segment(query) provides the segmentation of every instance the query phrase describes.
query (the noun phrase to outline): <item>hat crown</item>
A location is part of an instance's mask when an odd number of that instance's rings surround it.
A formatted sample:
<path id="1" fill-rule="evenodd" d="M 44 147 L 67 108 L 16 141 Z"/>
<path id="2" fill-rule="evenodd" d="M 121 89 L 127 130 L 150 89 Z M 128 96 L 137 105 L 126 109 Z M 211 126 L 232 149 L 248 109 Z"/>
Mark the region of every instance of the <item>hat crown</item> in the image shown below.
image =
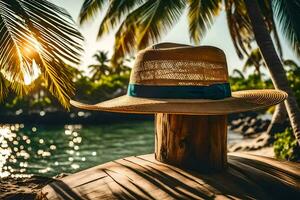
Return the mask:
<path id="1" fill-rule="evenodd" d="M 225 55 L 223 51 L 215 47 L 207 46 L 199 46 L 197 47 L 172 43 L 160 43 L 144 50 L 140 51 L 136 59 L 131 73 L 130 84 L 147 85 L 191 85 L 210 85 L 218 83 L 228 83 L 228 73 Z"/>

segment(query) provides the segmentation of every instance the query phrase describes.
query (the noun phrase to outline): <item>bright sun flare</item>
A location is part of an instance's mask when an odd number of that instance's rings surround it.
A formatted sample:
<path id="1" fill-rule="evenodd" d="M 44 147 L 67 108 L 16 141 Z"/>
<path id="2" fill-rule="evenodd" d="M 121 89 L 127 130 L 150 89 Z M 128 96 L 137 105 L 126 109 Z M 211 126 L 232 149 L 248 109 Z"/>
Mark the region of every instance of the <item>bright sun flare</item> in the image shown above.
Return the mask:
<path id="1" fill-rule="evenodd" d="M 29 85 L 35 80 L 39 77 L 40 73 L 40 70 L 38 66 L 35 61 L 36 60 L 33 60 L 32 65 L 32 71 L 33 73 L 31 74 L 27 71 L 24 70 L 23 74 L 24 78 L 24 83 L 25 85 Z"/>
<path id="2" fill-rule="evenodd" d="M 39 68 L 34 59 L 33 58 L 31 67 L 32 73 L 29 73 L 29 71 L 27 69 L 23 68 L 23 72 L 24 84 L 26 85 L 30 85 L 34 80 L 38 78 L 41 73 Z M 24 46 L 23 51 L 23 52 L 26 56 L 30 56 L 32 53 L 37 52 L 41 52 L 42 49 L 41 46 L 38 41 L 34 38 L 33 38 L 31 42 L 32 42 L 30 46 Z"/>

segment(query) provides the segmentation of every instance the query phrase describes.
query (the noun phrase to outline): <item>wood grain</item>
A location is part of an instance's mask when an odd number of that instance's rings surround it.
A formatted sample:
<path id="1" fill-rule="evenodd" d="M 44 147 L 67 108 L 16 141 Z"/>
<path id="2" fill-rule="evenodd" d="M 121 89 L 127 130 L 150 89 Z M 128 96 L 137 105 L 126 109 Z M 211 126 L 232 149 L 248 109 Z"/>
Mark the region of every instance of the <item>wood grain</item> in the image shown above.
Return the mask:
<path id="1" fill-rule="evenodd" d="M 155 122 L 156 127 L 155 134 L 155 156 L 157 160 L 184 168 L 196 170 L 202 172 L 206 172 L 219 171 L 225 169 L 227 165 L 227 125 L 226 116 L 205 116 L 189 115 L 162 114 L 158 113 Z"/>
<path id="2" fill-rule="evenodd" d="M 141 156 L 130 157 L 114 161 L 68 176 L 50 184 L 43 188 L 41 194 L 46 194 L 47 199 L 52 200 L 64 199 L 69 200 L 74 199 L 78 200 L 85 199 L 156 199 L 160 200 L 165 199 L 300 199 L 300 167 L 298 163 L 284 162 L 269 158 L 258 156 L 243 154 L 233 153 L 228 155 L 228 168 L 222 172 L 209 174 L 186 170 L 173 166 L 159 162 L 155 159 L 153 154 Z"/>

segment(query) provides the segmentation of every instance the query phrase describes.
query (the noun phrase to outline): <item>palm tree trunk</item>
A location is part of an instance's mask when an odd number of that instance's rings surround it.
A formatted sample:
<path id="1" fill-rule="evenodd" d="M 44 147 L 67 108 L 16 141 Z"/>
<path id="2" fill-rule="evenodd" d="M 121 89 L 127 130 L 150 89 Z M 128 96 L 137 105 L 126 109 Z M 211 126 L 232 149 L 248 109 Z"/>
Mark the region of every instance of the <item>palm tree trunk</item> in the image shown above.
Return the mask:
<path id="1" fill-rule="evenodd" d="M 299 144 L 300 144 L 300 111 L 294 94 L 288 83 L 285 71 L 275 49 L 273 42 L 261 15 L 260 9 L 256 0 L 244 0 L 250 20 L 251 20 L 252 27 L 255 37 L 256 41 L 258 45 L 262 55 L 268 68 L 273 82 L 276 89 L 280 89 L 288 93 L 289 96 L 285 103 L 286 108 L 294 134 Z"/>
<path id="2" fill-rule="evenodd" d="M 274 142 L 274 137 L 276 133 L 283 132 L 286 128 L 288 126 L 287 121 L 287 114 L 286 110 L 285 105 L 286 104 L 282 103 L 278 105 L 277 105 L 274 113 L 272 117 L 272 120 L 266 132 L 268 136 L 268 140 L 266 145 Z"/>

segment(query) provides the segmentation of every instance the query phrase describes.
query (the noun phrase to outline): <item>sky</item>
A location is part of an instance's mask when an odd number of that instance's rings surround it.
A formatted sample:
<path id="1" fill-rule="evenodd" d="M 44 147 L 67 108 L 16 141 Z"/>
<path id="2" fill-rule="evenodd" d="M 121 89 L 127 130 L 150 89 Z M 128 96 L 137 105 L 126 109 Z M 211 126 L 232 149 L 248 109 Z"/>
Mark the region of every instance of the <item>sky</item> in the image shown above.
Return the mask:
<path id="1" fill-rule="evenodd" d="M 230 75 L 234 69 L 241 69 L 243 65 L 244 61 L 239 59 L 235 52 L 231 38 L 229 32 L 226 19 L 225 12 L 221 12 L 219 16 L 215 20 L 214 24 L 208 32 L 201 42 L 201 45 L 208 45 L 215 46 L 221 49 L 225 52 L 228 65 Z M 103 13 L 99 13 L 99 17 L 92 22 L 78 27 L 80 31 L 83 35 L 85 39 L 84 44 L 84 49 L 85 51 L 82 58 L 82 62 L 79 69 L 86 70 L 88 65 L 95 63 L 94 59 L 92 57 L 97 50 L 109 51 L 109 53 L 112 53 L 112 48 L 114 44 L 114 34 L 113 32 L 106 36 L 96 41 L 97 32 L 105 11 Z M 181 18 L 177 24 L 162 38 L 161 42 L 173 42 L 187 44 L 192 44 L 189 39 L 187 19 L 186 14 L 183 14 Z M 50 0 L 55 4 L 66 9 L 71 15 L 77 24 L 78 18 L 79 13 L 83 0 Z M 295 58 L 295 57 L 285 42 L 282 43 L 283 51 L 285 59 L 290 58 Z M 284 39 L 280 40 L 284 42 Z"/>

